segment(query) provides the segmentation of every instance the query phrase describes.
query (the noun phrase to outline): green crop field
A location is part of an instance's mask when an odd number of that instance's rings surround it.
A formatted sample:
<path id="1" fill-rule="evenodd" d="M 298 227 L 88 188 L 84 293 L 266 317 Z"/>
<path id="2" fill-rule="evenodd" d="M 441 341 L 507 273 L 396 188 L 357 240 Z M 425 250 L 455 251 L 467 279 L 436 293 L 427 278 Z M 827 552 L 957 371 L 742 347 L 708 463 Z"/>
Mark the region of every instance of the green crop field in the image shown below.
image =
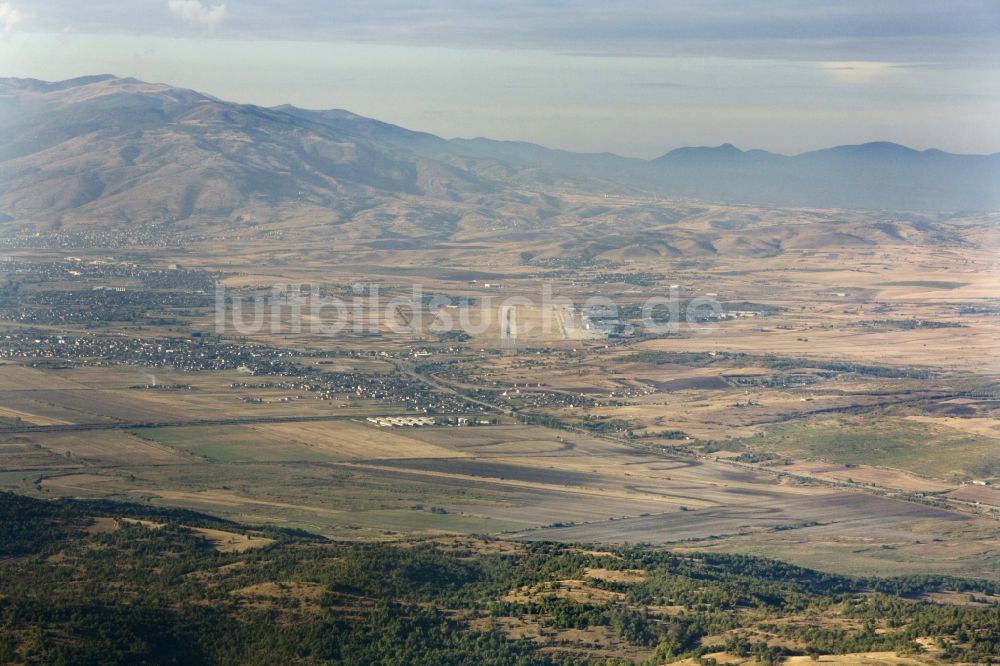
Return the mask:
<path id="1" fill-rule="evenodd" d="M 1000 440 L 966 433 L 947 427 L 911 422 L 897 416 L 885 415 L 868 415 L 861 417 L 818 418 L 768 427 L 764 436 L 745 440 L 751 447 L 793 457 L 804 457 L 844 464 L 860 464 L 891 467 L 906 470 L 922 476 L 945 479 L 988 477 L 1000 473 Z"/>

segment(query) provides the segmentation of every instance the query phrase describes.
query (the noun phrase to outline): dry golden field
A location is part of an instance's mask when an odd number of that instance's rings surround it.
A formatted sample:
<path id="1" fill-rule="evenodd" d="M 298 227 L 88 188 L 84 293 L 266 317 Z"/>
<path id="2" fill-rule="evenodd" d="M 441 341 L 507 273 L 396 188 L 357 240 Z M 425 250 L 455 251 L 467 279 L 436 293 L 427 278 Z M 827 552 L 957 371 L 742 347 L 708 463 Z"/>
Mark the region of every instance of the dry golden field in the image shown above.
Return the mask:
<path id="1" fill-rule="evenodd" d="M 313 228 L 285 224 L 280 238 L 247 235 L 158 251 L 151 261 L 211 271 L 235 294 L 264 297 L 273 284 L 315 284 L 359 307 L 359 328 L 330 335 L 308 330 L 290 333 L 288 312 L 265 316 L 263 330 L 244 339 L 292 352 L 292 361 L 312 370 L 366 378 L 399 374 L 441 396 L 466 397 L 499 424 L 468 427 L 377 428 L 365 417 L 415 412 L 405 405 L 342 394 L 323 401 L 280 376 L 250 376 L 238 370 L 190 371 L 125 364 L 32 368 L 28 358 L 0 363 L 0 486 L 43 496 L 111 497 L 195 508 L 253 523 L 276 523 L 356 539 L 399 539 L 411 535 L 487 533 L 513 538 L 612 543 L 626 541 L 767 554 L 833 571 L 900 573 L 931 571 L 990 577 L 1000 572 L 996 487 L 976 484 L 1000 480 L 1000 304 L 996 216 L 944 216 L 744 207 L 560 194 L 563 209 L 544 224 L 489 228 L 461 215 L 447 238 L 400 244 L 378 234 L 415 232 L 405 210 L 396 221 L 353 219 L 333 247 Z M 683 326 L 675 334 L 609 338 L 581 328 L 581 304 L 595 295 L 616 302 L 624 322 L 637 325 L 644 298 L 668 295 L 675 284 L 682 302 L 704 295 L 722 303 L 724 319 Z M 427 329 L 401 330 L 417 310 L 386 305 L 417 288 L 422 295 L 474 300 L 492 320 L 468 338 L 447 338 Z M 212 330 L 216 313 L 202 308 L 165 325 L 116 325 L 100 334 L 151 337 Z M 498 305 L 515 298 L 517 352 L 502 354 Z M 3 331 L 75 332 L 70 328 L 3 322 Z M 352 302 L 358 285 L 377 284 L 382 301 L 374 308 L 369 295 Z M 18 250 L 15 256 L 59 261 L 64 252 Z M 191 387 L 170 391 L 134 388 L 151 383 Z M 333 350 L 355 354 L 324 359 L 309 355 Z M 457 318 L 457 308 L 421 314 Z M 84 260 L 108 254 L 86 249 L 77 252 Z M 543 304 L 546 289 L 561 301 Z M 222 340 L 244 341 L 230 329 Z M 73 431 L 79 423 L 103 429 Z"/>

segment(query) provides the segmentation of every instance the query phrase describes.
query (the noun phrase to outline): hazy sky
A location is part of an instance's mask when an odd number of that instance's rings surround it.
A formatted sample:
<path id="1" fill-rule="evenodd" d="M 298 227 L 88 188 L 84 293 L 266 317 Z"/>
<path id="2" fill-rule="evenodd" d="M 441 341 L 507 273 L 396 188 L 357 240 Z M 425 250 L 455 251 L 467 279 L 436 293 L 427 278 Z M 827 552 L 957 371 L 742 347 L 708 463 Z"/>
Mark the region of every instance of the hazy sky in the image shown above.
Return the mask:
<path id="1" fill-rule="evenodd" d="M 270 105 L 289 103 L 312 108 L 341 108 L 438 135 L 524 140 L 561 148 L 651 157 L 681 145 L 715 145 L 725 142 L 791 153 L 838 144 L 882 140 L 959 152 L 1000 153 L 1000 0 L 843 0 L 832 4 L 785 0 L 687 1 L 427 0 L 418 5 L 395 0 L 89 0 L 0 0 L 0 76 L 25 76 L 53 80 L 88 74 L 110 73 L 193 88 L 230 100 Z"/>

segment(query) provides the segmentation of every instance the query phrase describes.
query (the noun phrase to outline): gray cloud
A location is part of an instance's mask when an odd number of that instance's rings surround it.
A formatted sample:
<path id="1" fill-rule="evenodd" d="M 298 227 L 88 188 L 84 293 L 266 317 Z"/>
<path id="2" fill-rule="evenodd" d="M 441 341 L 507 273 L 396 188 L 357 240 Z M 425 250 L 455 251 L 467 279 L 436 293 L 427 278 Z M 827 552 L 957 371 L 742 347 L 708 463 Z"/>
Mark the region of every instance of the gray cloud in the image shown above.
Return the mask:
<path id="1" fill-rule="evenodd" d="M 242 0 L 237 14 L 218 27 L 218 35 L 233 38 L 354 41 L 408 45 L 429 45 L 518 49 L 609 55 L 749 57 L 800 60 L 875 60 L 887 62 L 932 61 L 944 64 L 971 64 L 1000 61 L 1000 5 L 994 0 L 849 0 L 821 5 L 795 0 L 745 0 L 736 3 L 717 0 L 688 0 L 666 3 L 656 0 L 628 0 L 614 4 L 599 0 L 511 0 L 504 2 L 477 0 L 429 0 L 417 8 L 400 0 L 291 0 L 282 3 Z M 35 4 L 54 31 L 71 22 L 81 30 L 135 33 L 164 32 L 164 7 L 152 8 L 149 1 L 129 3 L 104 0 L 85 3 L 68 0 L 37 0 Z M 202 5 L 196 0 L 174 0 L 180 3 Z"/>

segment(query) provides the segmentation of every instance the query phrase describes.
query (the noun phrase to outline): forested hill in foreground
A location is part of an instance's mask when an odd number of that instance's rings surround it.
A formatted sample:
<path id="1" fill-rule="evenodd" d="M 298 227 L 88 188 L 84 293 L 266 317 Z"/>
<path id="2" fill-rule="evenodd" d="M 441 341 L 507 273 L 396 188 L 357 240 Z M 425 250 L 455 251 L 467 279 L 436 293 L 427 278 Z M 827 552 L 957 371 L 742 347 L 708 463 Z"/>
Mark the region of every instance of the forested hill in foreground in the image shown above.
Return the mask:
<path id="1" fill-rule="evenodd" d="M 252 528 L 192 512 L 102 501 L 44 501 L 0 492 L 0 663 L 257 664 L 294 663 L 395 664 L 484 664 L 689 663 L 779 663 L 791 655 L 854 654 L 875 651 L 907 653 L 909 663 L 1000 663 L 1000 618 L 997 583 L 930 577 L 903 579 L 850 579 L 747 556 L 684 554 L 630 547 L 607 552 L 555 544 L 519 544 L 469 538 L 448 538 L 401 543 L 334 543 L 300 532 Z"/>
<path id="2" fill-rule="evenodd" d="M 1000 210 L 1000 155 L 954 155 L 935 150 L 917 151 L 891 143 L 871 143 L 785 156 L 758 150 L 742 151 L 728 144 L 715 148 L 682 148 L 648 161 L 607 154 L 576 154 L 530 144 L 483 139 L 447 140 L 339 110 L 311 111 L 288 106 L 269 108 L 227 102 L 195 91 L 104 75 L 51 83 L 28 79 L 0 79 L 0 231 L 11 226 L 129 225 L 222 220 L 250 222 L 343 218 L 387 201 L 406 201 L 409 206 L 446 204 L 466 214 L 487 214 L 489 201 L 501 194 L 523 203 L 525 193 L 577 192 L 682 197 L 713 201 L 790 206 L 955 211 Z M 545 218 L 545 202 L 523 214 Z"/>

